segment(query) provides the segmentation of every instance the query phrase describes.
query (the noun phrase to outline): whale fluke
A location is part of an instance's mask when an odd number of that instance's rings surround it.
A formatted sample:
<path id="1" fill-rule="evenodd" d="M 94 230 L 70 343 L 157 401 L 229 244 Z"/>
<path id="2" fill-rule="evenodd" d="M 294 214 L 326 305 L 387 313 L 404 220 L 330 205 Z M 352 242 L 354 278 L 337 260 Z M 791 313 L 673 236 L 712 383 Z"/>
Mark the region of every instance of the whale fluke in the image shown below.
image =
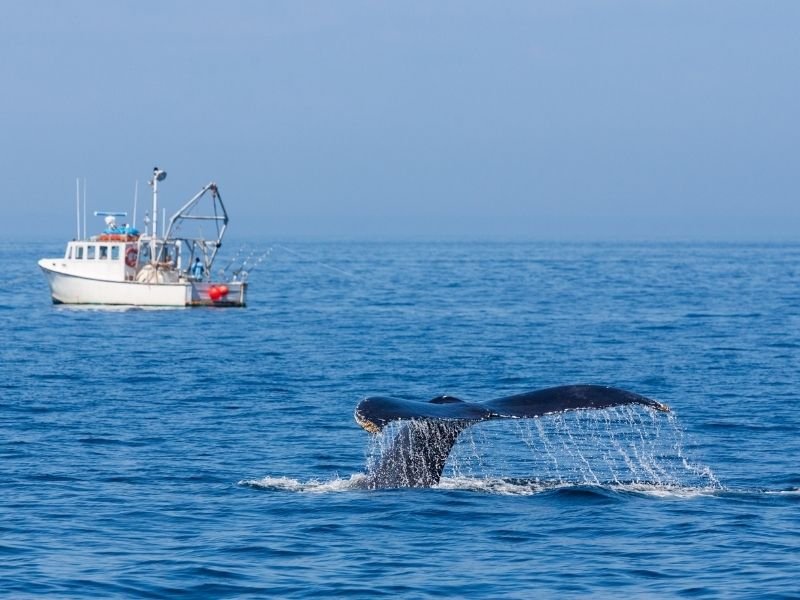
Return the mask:
<path id="1" fill-rule="evenodd" d="M 368 488 L 398 487 L 428 487 L 438 483 L 447 458 L 461 431 L 475 423 L 492 419 L 515 418 L 531 418 L 573 410 L 598 409 L 631 404 L 637 404 L 666 412 L 670 411 L 666 405 L 627 390 L 597 385 L 569 385 L 543 389 L 482 402 L 472 403 L 450 396 L 439 396 L 426 402 L 379 397 L 367 397 L 357 405 L 354 416 L 358 424 L 371 433 L 379 433 L 388 423 L 399 420 L 408 421 L 399 430 L 391 444 L 368 475 Z"/>

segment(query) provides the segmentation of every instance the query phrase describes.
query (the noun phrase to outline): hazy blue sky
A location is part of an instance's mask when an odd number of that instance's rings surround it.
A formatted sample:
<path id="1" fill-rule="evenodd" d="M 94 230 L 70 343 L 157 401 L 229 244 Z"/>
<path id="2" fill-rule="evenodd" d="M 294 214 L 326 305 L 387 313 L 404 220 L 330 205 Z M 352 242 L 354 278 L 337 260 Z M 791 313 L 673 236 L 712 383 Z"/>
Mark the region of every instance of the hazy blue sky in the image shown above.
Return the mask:
<path id="1" fill-rule="evenodd" d="M 173 210 L 209 180 L 217 181 L 232 215 L 232 234 L 288 238 L 401 238 L 664 239 L 800 239 L 800 1 L 670 1 L 386 2 L 0 1 L 0 167 L 4 181 L 2 235 L 66 238 L 74 234 L 75 177 L 87 177 L 90 208 L 130 209 L 136 179 L 144 201 L 145 182 L 155 164 L 169 171 L 160 197 Z"/>

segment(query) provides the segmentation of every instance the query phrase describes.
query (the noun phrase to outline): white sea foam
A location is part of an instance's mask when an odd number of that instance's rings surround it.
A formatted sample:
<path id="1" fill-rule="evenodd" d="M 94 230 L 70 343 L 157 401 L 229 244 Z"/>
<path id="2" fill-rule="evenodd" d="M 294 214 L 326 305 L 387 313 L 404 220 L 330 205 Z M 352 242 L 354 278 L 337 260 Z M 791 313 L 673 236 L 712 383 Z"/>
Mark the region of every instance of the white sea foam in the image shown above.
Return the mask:
<path id="1" fill-rule="evenodd" d="M 791 496 L 800 496 L 800 488 L 796 488 L 792 489 L 784 490 L 764 491 L 763 493 L 772 495 Z"/>
<path id="2" fill-rule="evenodd" d="M 638 483 L 622 483 L 588 484 L 584 483 L 500 478 L 480 478 L 460 476 L 444 477 L 432 489 L 446 491 L 462 491 L 496 495 L 525 496 L 562 491 L 579 490 L 601 494 L 608 493 L 626 493 L 668 499 L 683 499 L 720 494 L 721 489 L 714 487 L 687 487 Z M 299 493 L 338 493 L 365 490 L 366 474 L 358 473 L 346 478 L 336 477 L 326 481 L 314 480 L 302 481 L 294 478 L 266 476 L 260 479 L 241 480 L 239 485 L 266 490 Z M 406 487 L 398 491 L 407 491 Z M 800 493 L 797 489 L 792 493 Z"/>
<path id="3" fill-rule="evenodd" d="M 278 477 L 266 476 L 260 479 L 242 480 L 239 485 L 276 491 L 282 491 L 306 493 L 323 493 L 342 492 L 360 489 L 364 489 L 365 474 L 359 473 L 352 475 L 346 479 L 336 477 L 327 481 L 322 481 L 314 479 L 305 481 L 287 477 Z"/>
<path id="4" fill-rule="evenodd" d="M 638 483 L 616 483 L 590 484 L 570 482 L 492 478 L 480 479 L 465 477 L 445 477 L 439 482 L 438 489 L 471 491 L 503 495 L 532 495 L 560 491 L 579 490 L 601 494 L 608 493 L 621 493 L 636 494 L 664 498 L 688 498 L 718 494 L 721 490 L 716 487 L 686 487 L 671 485 L 662 485 Z"/>

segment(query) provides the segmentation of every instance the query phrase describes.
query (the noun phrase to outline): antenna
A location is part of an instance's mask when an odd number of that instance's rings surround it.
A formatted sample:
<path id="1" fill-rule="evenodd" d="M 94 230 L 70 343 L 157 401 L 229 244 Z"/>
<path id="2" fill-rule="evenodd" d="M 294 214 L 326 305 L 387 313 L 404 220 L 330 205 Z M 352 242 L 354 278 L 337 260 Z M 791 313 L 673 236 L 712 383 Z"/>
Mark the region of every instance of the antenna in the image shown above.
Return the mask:
<path id="1" fill-rule="evenodd" d="M 135 183 L 134 201 L 133 210 L 133 219 L 132 224 L 135 229 L 136 225 L 137 208 L 138 198 L 138 180 L 136 180 Z"/>
<path id="2" fill-rule="evenodd" d="M 79 240 L 81 239 L 80 214 L 80 179 L 76 177 L 76 206 L 77 228 L 77 239 Z"/>
<path id="3" fill-rule="evenodd" d="M 86 193 L 87 185 L 86 178 L 84 178 L 83 183 L 83 237 L 85 238 L 87 234 L 86 217 Z"/>

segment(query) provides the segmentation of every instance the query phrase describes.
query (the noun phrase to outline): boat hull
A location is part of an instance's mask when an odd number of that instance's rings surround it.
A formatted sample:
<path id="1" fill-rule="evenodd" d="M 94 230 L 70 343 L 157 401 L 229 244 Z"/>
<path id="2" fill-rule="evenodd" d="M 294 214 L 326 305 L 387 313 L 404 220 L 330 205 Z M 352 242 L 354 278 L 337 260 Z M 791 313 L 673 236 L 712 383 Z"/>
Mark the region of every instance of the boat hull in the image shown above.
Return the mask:
<path id="1" fill-rule="evenodd" d="M 228 295 L 213 301 L 209 294 L 214 282 L 203 282 L 183 281 L 172 283 L 146 283 L 134 281 L 119 281 L 98 279 L 61 272 L 53 268 L 52 260 L 43 259 L 38 263 L 48 282 L 53 303 L 60 304 L 80 304 L 171 307 L 200 306 L 222 306 L 243 307 L 246 303 L 246 282 L 225 282 L 228 291 Z"/>

